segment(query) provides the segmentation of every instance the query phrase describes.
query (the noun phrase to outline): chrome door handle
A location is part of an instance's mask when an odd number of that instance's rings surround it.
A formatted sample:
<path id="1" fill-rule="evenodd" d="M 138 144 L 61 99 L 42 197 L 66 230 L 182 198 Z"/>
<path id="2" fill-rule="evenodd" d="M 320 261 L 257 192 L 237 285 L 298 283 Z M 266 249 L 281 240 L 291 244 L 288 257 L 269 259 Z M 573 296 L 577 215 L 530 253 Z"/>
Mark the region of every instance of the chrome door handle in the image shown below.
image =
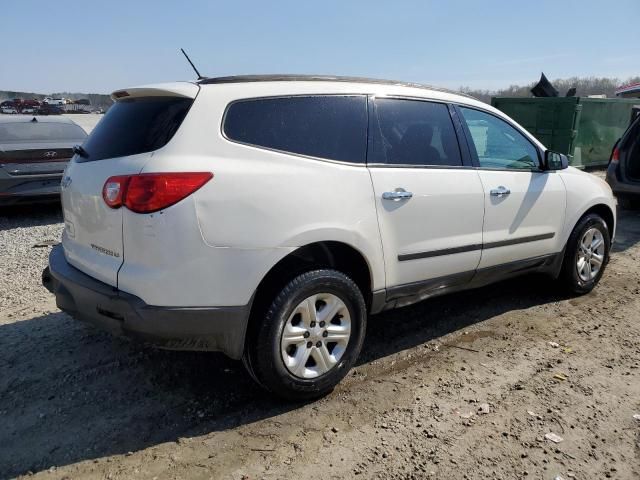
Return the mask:
<path id="1" fill-rule="evenodd" d="M 413 194 L 412 192 L 408 192 L 401 188 L 397 188 L 391 192 L 385 192 L 381 195 L 383 200 L 390 200 L 395 201 L 406 200 L 412 198 Z"/>
<path id="2" fill-rule="evenodd" d="M 490 194 L 491 196 L 495 196 L 500 198 L 508 195 L 511 193 L 509 189 L 503 186 L 500 186 L 495 189 L 490 190 Z"/>

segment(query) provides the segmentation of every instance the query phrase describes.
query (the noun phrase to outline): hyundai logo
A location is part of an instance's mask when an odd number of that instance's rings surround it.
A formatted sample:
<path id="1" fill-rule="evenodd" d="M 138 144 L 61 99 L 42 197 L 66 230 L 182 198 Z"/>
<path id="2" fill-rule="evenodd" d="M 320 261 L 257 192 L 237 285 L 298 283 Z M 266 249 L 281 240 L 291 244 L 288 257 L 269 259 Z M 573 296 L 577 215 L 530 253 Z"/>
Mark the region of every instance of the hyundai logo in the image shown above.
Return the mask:
<path id="1" fill-rule="evenodd" d="M 44 153 L 44 157 L 49 158 L 53 158 L 57 156 L 57 152 L 55 151 L 49 151 Z"/>

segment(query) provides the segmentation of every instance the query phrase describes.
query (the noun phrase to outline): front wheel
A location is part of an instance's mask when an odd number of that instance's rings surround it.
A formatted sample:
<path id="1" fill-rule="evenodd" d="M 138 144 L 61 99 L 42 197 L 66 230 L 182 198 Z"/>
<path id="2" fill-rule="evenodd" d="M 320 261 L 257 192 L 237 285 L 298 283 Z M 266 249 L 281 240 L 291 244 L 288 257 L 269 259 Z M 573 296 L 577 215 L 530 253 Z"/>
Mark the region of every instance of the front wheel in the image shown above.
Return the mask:
<path id="1" fill-rule="evenodd" d="M 579 221 L 569 238 L 566 249 L 560 279 L 568 291 L 577 294 L 584 294 L 589 292 L 596 286 L 603 274 L 608 261 L 611 243 L 609 230 L 605 221 L 598 214 L 588 214 Z"/>
<path id="2" fill-rule="evenodd" d="M 365 334 L 367 313 L 364 299 L 359 287 L 348 277 L 339 271 L 324 269 L 304 273 L 291 280 L 279 293 L 268 308 L 266 314 L 256 318 L 245 351 L 245 364 L 254 378 L 264 387 L 277 395 L 292 400 L 306 400 L 322 396 L 330 392 L 342 379 L 354 364 L 361 349 Z"/>

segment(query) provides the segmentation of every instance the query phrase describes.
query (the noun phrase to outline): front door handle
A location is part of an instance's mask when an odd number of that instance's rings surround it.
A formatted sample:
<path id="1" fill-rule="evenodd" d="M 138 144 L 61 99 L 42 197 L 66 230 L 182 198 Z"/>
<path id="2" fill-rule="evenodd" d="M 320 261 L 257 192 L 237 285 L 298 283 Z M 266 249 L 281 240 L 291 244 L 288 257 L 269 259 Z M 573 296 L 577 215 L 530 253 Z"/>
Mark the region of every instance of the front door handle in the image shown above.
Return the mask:
<path id="1" fill-rule="evenodd" d="M 510 194 L 511 193 L 509 189 L 503 186 L 500 186 L 495 189 L 490 190 L 490 194 L 491 196 L 500 197 L 498 198 L 504 197 Z"/>
<path id="2" fill-rule="evenodd" d="M 412 192 L 408 192 L 401 188 L 397 188 L 393 191 L 389 192 L 385 192 L 381 195 L 383 200 L 388 200 L 397 201 L 406 200 L 412 198 L 413 194 Z"/>

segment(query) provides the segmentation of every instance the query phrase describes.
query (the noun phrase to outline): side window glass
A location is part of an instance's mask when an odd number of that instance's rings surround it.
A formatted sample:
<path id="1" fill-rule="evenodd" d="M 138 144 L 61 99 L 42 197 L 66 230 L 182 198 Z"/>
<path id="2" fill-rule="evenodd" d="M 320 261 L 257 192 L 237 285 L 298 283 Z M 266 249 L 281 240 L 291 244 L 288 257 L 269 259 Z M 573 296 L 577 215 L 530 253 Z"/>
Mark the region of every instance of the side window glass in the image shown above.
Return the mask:
<path id="1" fill-rule="evenodd" d="M 457 138 L 447 106 L 443 104 L 430 102 L 398 99 L 376 99 L 375 106 L 377 121 L 374 128 L 372 154 L 368 161 L 374 163 L 401 165 L 442 166 L 462 166 L 462 161 Z"/>
<path id="2" fill-rule="evenodd" d="M 533 144 L 514 128 L 504 121 L 492 115 L 470 108 L 460 107 L 461 111 L 471 136 L 472 142 L 477 154 L 480 166 L 485 168 L 530 170 L 539 168 L 538 153 Z"/>
<path id="3" fill-rule="evenodd" d="M 365 96 L 301 96 L 242 100 L 229 105 L 224 122 L 224 131 L 229 139 L 256 146 L 315 157 L 349 162 L 366 163 L 367 108 Z"/>

